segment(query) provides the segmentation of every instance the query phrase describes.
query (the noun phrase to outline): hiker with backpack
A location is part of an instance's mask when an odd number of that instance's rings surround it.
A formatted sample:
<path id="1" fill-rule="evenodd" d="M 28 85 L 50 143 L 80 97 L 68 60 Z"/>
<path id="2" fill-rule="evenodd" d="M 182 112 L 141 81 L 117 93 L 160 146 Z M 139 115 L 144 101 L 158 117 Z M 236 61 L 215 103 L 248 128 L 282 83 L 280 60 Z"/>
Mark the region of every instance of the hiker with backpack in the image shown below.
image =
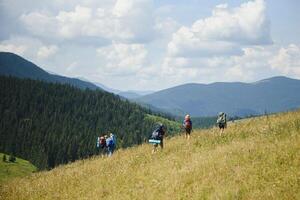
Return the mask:
<path id="1" fill-rule="evenodd" d="M 113 153 L 116 148 L 116 144 L 117 144 L 116 140 L 116 136 L 112 133 L 110 133 L 110 137 L 112 141 L 112 146 L 111 144 L 112 151 L 112 155 Z"/>
<path id="2" fill-rule="evenodd" d="M 227 117 L 225 113 L 224 112 L 220 112 L 218 115 L 217 122 L 215 123 L 217 123 L 220 130 L 220 135 L 222 135 L 222 132 L 223 134 L 225 128 L 227 128 Z"/>
<path id="3" fill-rule="evenodd" d="M 106 135 L 106 140 L 107 154 L 109 157 L 112 156 L 113 153 L 115 148 L 115 140 L 114 142 L 115 138 L 114 135 L 111 133 L 110 137 L 107 137 Z"/>
<path id="4" fill-rule="evenodd" d="M 106 153 L 106 149 L 107 149 L 106 145 L 106 141 L 105 136 L 101 136 L 100 138 L 99 136 L 99 147 L 101 156 L 104 156 Z"/>
<path id="5" fill-rule="evenodd" d="M 183 122 L 183 126 L 185 130 L 185 138 L 190 139 L 190 135 L 192 130 L 192 122 L 190 118 L 190 115 L 187 114 L 185 117 L 184 121 Z"/>
<path id="6" fill-rule="evenodd" d="M 163 141 L 164 137 L 166 133 L 166 128 L 163 124 L 159 124 L 158 126 L 153 132 L 149 140 L 150 143 L 153 143 L 153 148 L 152 153 L 155 153 L 157 150 L 158 145 L 160 145 L 160 146 L 162 150 L 164 146 Z"/>
<path id="7" fill-rule="evenodd" d="M 107 135 L 103 135 L 105 136 L 101 136 L 97 137 L 97 153 L 103 157 L 103 156 L 107 155 L 107 146 L 106 142 L 107 138 Z"/>

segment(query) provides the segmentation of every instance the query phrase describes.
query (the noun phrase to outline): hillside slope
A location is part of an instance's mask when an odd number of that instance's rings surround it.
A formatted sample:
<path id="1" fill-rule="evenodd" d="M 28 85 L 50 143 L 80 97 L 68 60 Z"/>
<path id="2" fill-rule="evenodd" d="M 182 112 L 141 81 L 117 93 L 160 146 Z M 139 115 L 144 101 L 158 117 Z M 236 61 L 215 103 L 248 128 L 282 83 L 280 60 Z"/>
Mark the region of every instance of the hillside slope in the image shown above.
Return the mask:
<path id="1" fill-rule="evenodd" d="M 242 116 L 253 115 L 276 112 L 281 112 L 300 107 L 300 80 L 292 79 L 285 77 L 275 77 L 252 83 L 242 83 L 236 82 L 228 83 L 196 84 L 187 84 L 167 89 L 136 99 L 136 101 L 152 105 L 158 108 L 163 109 L 174 114 L 185 115 L 187 112 L 193 116 L 214 116 L 222 110 L 231 116 Z"/>
<path id="2" fill-rule="evenodd" d="M 45 71 L 33 63 L 15 54 L 7 52 L 0 52 L 0 75 L 11 76 L 12 76 L 20 78 L 28 78 L 36 80 L 41 80 L 49 82 L 65 84 L 67 84 L 83 89 L 87 88 L 92 89 L 97 89 L 101 90 L 101 88 L 89 82 L 80 80 L 75 78 L 71 78 L 57 75 L 51 74 Z"/>
<path id="3" fill-rule="evenodd" d="M 220 136 L 218 129 L 211 129 L 193 132 L 191 140 L 187 141 L 179 136 L 166 140 L 165 150 L 151 155 L 151 145 L 147 144 L 119 151 L 111 158 L 103 158 L 95 157 L 89 160 L 82 160 L 69 165 L 61 166 L 51 171 L 38 173 L 30 177 L 12 181 L 0 187 L 0 198 L 5 199 L 144 199 L 300 199 L 300 194 L 300 111 L 264 117 L 250 119 L 238 123 L 230 124 L 224 135 Z"/>
<path id="4" fill-rule="evenodd" d="M 124 148 L 139 144 L 149 137 L 152 132 L 155 125 L 158 121 L 148 119 L 150 111 L 117 96 L 103 91 L 81 90 L 77 88 L 66 85 L 47 83 L 40 81 L 0 76 L 0 152 L 12 153 L 17 156 L 28 160 L 40 169 L 51 168 L 63 163 L 67 163 L 75 160 L 89 157 L 97 153 L 96 144 L 96 138 L 101 135 L 108 134 L 112 132 L 117 136 L 117 148 Z M 170 129 L 171 134 L 176 134 L 175 129 Z"/>
<path id="5" fill-rule="evenodd" d="M 7 161 L 3 161 L 3 155 L 5 154 L 0 153 L 0 184 L 17 177 L 23 177 L 32 174 L 32 173 L 37 171 L 37 168 L 28 161 L 24 160 L 20 158 L 16 158 L 16 161 L 14 162 L 10 162 L 8 161 L 9 157 L 9 155 L 5 155 L 7 156 Z"/>

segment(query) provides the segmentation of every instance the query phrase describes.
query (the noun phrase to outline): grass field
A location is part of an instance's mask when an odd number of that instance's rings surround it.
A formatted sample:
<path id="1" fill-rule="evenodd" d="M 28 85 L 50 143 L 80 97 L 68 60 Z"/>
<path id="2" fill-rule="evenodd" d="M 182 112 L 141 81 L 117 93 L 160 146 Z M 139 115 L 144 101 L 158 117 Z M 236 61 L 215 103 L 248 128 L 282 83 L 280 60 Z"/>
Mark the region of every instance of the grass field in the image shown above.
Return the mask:
<path id="1" fill-rule="evenodd" d="M 78 161 L 68 165 L 60 166 L 50 171 L 35 173 L 29 177 L 14 179 L 0 186 L 0 199 L 7 199 L 147 199 L 290 199 L 300 199 L 300 111 L 250 119 L 237 123 L 230 124 L 224 134 L 220 136 L 216 128 L 204 130 L 194 131 L 190 140 L 185 140 L 182 135 L 165 140 L 165 149 L 151 155 L 152 146 L 148 144 L 118 151 L 110 158 L 94 157 L 90 159 Z"/>
<path id="2" fill-rule="evenodd" d="M 16 158 L 16 162 L 4 162 L 3 159 L 3 153 L 0 153 L 0 184 L 7 182 L 7 181 L 17 177 L 23 177 L 29 175 L 33 172 L 37 171 L 37 168 L 29 162 L 25 160 L 18 158 Z M 8 161 L 9 158 L 9 155 L 6 155 Z"/>

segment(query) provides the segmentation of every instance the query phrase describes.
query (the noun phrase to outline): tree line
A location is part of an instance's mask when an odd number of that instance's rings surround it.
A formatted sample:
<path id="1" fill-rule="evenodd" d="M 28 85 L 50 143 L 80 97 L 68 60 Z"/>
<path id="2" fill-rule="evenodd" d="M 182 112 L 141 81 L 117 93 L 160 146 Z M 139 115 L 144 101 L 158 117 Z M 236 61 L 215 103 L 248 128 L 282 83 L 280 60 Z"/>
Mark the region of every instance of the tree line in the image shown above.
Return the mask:
<path id="1" fill-rule="evenodd" d="M 154 113 L 147 109 L 112 94 L 99 90 L 79 89 L 72 86 L 54 83 L 50 83 L 34 80 L 0 76 L 0 151 L 5 153 L 14 155 L 30 161 L 40 169 L 49 169 L 61 164 L 70 162 L 96 154 L 96 137 L 103 133 L 113 132 L 117 137 L 117 148 L 125 148 L 134 145 L 143 143 L 151 133 L 156 122 L 152 120 L 147 120 L 147 116 L 155 114 L 162 116 L 163 114 Z M 171 129 L 170 135 L 175 134 L 175 129 Z"/>

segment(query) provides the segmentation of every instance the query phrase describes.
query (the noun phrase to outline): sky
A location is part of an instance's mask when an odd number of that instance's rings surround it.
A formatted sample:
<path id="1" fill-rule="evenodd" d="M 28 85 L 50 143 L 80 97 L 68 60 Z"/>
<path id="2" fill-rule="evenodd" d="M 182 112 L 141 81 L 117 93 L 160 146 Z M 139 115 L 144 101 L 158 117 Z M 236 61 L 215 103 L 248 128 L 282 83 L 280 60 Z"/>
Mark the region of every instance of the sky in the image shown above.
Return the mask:
<path id="1" fill-rule="evenodd" d="M 230 0 L 188 0 L 184 1 L 174 0 L 54 0 L 50 1 L 42 0 L 0 0 L 0 51 L 12 52 L 22 56 L 49 72 L 70 77 L 79 77 L 120 90 L 159 90 L 187 83 L 209 83 L 222 81 L 229 82 L 252 82 L 279 75 L 300 79 L 300 0 Z"/>

